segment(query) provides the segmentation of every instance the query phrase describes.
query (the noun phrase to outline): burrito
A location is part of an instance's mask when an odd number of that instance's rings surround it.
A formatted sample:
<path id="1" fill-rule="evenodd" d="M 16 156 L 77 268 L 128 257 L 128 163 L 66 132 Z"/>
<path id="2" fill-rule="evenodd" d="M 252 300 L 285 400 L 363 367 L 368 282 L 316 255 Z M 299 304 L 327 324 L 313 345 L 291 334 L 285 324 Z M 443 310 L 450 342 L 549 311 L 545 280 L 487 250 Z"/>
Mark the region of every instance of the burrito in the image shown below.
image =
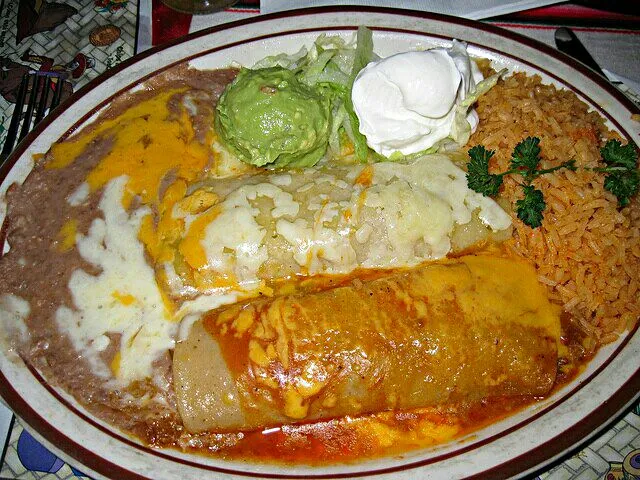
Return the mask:
<path id="1" fill-rule="evenodd" d="M 367 281 L 355 279 L 348 285 L 322 291 L 251 300 L 211 311 L 193 326 L 187 338 L 175 346 L 173 370 L 179 410 L 186 429 L 191 432 L 248 430 L 344 416 L 469 402 L 498 397 L 546 395 L 554 385 L 560 334 L 560 309 L 549 302 L 532 266 L 522 261 L 485 255 L 471 255 L 423 265 Z"/>

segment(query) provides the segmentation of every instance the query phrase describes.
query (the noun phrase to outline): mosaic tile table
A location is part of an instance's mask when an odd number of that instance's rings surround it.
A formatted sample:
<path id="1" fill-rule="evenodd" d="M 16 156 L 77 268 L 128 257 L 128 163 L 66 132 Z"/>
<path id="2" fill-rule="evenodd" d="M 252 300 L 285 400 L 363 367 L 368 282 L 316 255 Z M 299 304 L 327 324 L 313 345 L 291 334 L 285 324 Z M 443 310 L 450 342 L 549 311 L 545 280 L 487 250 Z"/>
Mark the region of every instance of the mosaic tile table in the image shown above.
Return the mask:
<path id="1" fill-rule="evenodd" d="M 81 87 L 107 69 L 134 55 L 137 24 L 138 5 L 136 1 L 120 0 L 65 0 L 65 4 L 36 0 L 0 0 L 0 148 L 3 144 L 13 108 L 13 103 L 21 77 L 28 70 L 53 70 L 67 74 L 63 91 L 63 98 Z M 99 38 L 97 34 L 107 26 L 111 32 L 110 38 Z"/>

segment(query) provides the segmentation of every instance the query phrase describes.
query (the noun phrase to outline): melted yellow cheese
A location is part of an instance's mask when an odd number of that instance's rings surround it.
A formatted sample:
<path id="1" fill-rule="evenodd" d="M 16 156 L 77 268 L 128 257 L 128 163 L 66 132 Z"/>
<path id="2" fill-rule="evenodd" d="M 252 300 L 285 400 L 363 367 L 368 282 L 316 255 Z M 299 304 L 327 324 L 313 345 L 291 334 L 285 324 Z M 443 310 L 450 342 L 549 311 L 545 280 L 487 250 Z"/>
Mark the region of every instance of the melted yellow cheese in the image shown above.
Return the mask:
<path id="1" fill-rule="evenodd" d="M 128 179 L 123 202 L 126 208 L 134 196 L 139 196 L 146 204 L 156 204 L 159 200 L 159 189 L 164 178 L 171 172 L 179 178 L 191 181 L 198 177 L 209 162 L 210 149 L 195 140 L 194 130 L 187 113 L 184 109 L 180 117 L 169 121 L 168 100 L 181 90 L 169 90 L 133 105 L 116 118 L 100 122 L 96 127 L 78 136 L 52 146 L 47 168 L 61 168 L 67 166 L 77 159 L 84 151 L 90 148 L 93 141 L 99 138 L 109 138 L 114 142 L 110 151 L 88 175 L 87 180 L 92 192 L 101 188 L 109 181 L 122 175 L 127 175 Z"/>
<path id="2" fill-rule="evenodd" d="M 74 247 L 76 242 L 77 231 L 77 227 L 78 223 L 76 219 L 71 219 L 64 223 L 59 232 L 58 237 L 58 242 L 56 243 L 56 247 L 60 252 L 64 252 L 68 251 Z"/>
<path id="3" fill-rule="evenodd" d="M 191 214 L 198 214 L 203 212 L 217 203 L 218 197 L 215 193 L 202 189 L 198 189 L 180 202 L 180 208 L 185 211 Z"/>
<path id="4" fill-rule="evenodd" d="M 138 237 L 144 243 L 148 253 L 155 262 L 170 262 L 174 260 L 175 256 L 175 245 L 181 237 L 184 230 L 184 223 L 183 219 L 174 217 L 172 212 L 175 204 L 183 198 L 187 190 L 187 183 L 183 180 L 177 180 L 170 186 L 167 189 L 158 208 L 159 214 L 159 219 L 156 226 L 154 223 L 154 217 L 151 213 L 143 219 Z"/>
<path id="5" fill-rule="evenodd" d="M 209 225 L 220 215 L 220 209 L 215 207 L 210 209 L 205 213 L 194 220 L 191 224 L 184 239 L 180 242 L 179 250 L 185 260 L 189 263 L 191 267 L 197 270 L 204 267 L 208 264 L 206 251 L 202 243 L 205 237 L 205 231 Z"/>
<path id="6" fill-rule="evenodd" d="M 546 290 L 538 281 L 534 267 L 527 262 L 490 255 L 472 255 L 426 265 L 414 272 L 409 285 L 404 275 L 386 279 L 387 299 L 375 298 L 372 302 L 388 301 L 390 305 L 402 304 L 398 311 L 407 311 L 429 323 L 435 311 L 441 319 L 451 314 L 451 304 L 465 319 L 474 319 L 489 330 L 501 331 L 507 325 L 540 330 L 543 337 L 556 339 L 558 346 L 560 337 L 560 306 L 549 303 Z M 333 363 L 324 361 L 322 355 L 305 357 L 308 340 L 328 332 L 339 332 L 342 319 L 318 310 L 319 302 L 312 300 L 306 303 L 303 296 L 291 297 L 278 297 L 267 303 L 256 302 L 223 310 L 215 317 L 215 328 L 223 335 L 248 338 L 248 354 L 249 368 L 261 384 L 277 389 L 286 416 L 300 420 L 307 416 L 311 402 L 321 393 L 335 372 Z M 390 342 L 413 337 L 413 323 L 401 321 L 394 315 L 383 315 L 385 308 L 380 308 L 364 328 L 376 333 L 381 338 L 389 338 L 390 332 L 394 335 Z M 358 301 L 347 287 L 332 292 L 332 298 L 338 297 L 341 302 Z M 487 385 L 498 385 L 509 379 L 502 373 L 481 379 Z M 433 432 L 422 432 L 427 435 L 447 435 L 453 431 L 437 429 Z M 273 371 L 285 372 L 276 376 L 279 383 L 273 387 Z M 348 367 L 357 373 L 360 364 L 356 363 Z M 459 363 L 466 362 L 463 351 Z M 390 404 L 395 404 L 396 398 L 389 398 Z"/>
<path id="7" fill-rule="evenodd" d="M 110 367 L 112 372 L 115 377 L 118 377 L 120 374 L 120 370 L 121 360 L 122 356 L 120 351 L 118 351 L 114 356 L 111 362 Z"/>
<path id="8" fill-rule="evenodd" d="M 121 303 L 126 306 L 132 305 L 136 300 L 136 299 L 133 295 L 126 293 L 122 293 L 116 290 L 112 294 L 113 297 Z"/>

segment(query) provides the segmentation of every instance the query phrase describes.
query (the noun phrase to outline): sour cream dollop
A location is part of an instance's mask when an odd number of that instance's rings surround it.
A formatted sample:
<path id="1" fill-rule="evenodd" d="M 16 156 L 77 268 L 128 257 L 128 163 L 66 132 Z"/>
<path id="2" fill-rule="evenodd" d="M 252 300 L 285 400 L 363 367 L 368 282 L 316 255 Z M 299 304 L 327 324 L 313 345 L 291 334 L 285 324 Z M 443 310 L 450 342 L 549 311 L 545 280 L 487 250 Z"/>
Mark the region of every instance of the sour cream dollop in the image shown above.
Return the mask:
<path id="1" fill-rule="evenodd" d="M 353 106 L 360 123 L 360 131 L 365 137 L 370 148 L 387 158 L 397 152 L 407 155 L 428 149 L 441 140 L 450 137 L 458 106 L 483 78 L 475 62 L 470 60 L 464 43 L 454 40 L 451 48 L 437 48 L 429 50 L 400 53 L 369 64 L 356 76 L 352 91 Z M 473 131 L 478 122 L 477 114 L 473 110 L 465 116 Z"/>

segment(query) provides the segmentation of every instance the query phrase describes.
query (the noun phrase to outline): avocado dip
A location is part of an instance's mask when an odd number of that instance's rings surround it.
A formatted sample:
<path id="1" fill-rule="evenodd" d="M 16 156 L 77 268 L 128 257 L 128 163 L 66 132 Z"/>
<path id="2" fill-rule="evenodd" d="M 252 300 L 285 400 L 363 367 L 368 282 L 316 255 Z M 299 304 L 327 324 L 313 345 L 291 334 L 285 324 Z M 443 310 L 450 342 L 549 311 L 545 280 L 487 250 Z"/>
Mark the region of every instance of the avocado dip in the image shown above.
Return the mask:
<path id="1" fill-rule="evenodd" d="M 261 167 L 275 168 L 312 166 L 323 156 L 327 148 L 330 131 L 330 100 L 321 94 L 319 90 L 299 82 L 293 71 L 279 67 L 260 69 L 243 69 L 225 90 L 216 108 L 215 128 L 223 143 L 244 162 Z"/>

